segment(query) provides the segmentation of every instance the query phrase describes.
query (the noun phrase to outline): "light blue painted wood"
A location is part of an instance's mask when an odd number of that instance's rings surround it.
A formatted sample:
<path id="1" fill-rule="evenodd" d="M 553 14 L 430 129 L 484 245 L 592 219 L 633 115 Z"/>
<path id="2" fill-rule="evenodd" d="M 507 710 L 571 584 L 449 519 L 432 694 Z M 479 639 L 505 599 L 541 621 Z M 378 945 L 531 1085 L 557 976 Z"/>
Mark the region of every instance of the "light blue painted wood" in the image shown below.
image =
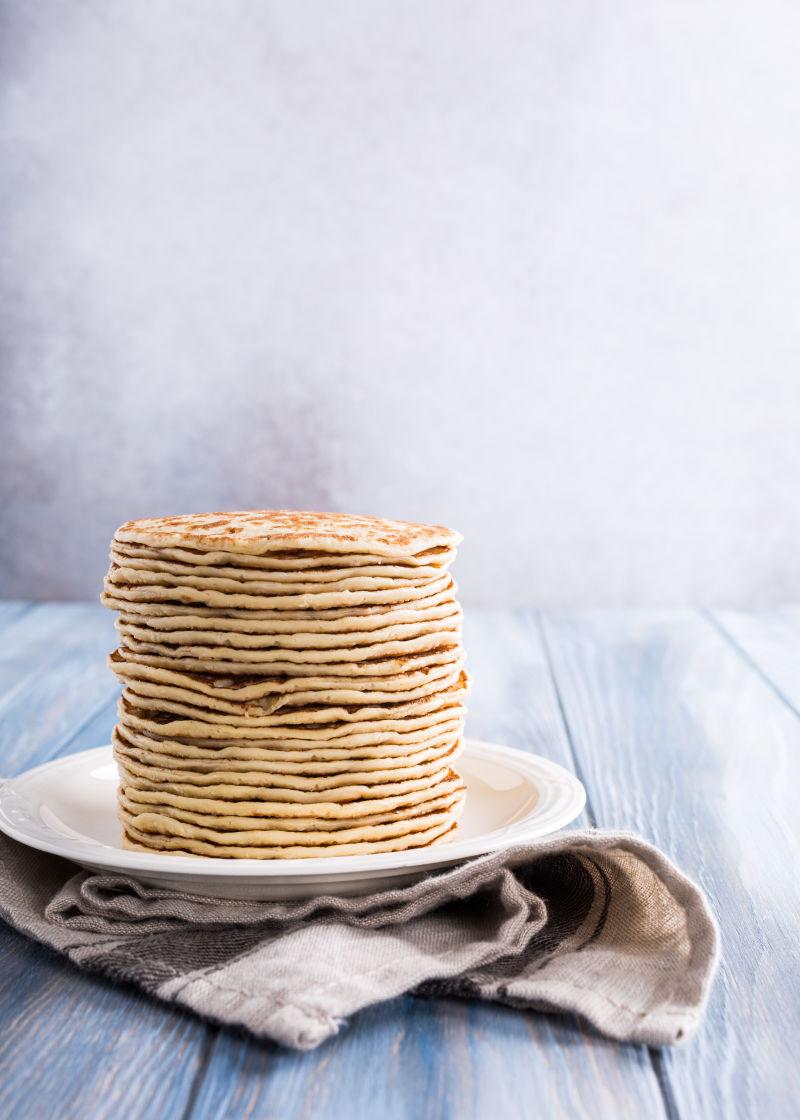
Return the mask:
<path id="1" fill-rule="evenodd" d="M 646 1052 L 634 1047 L 623 1048 L 583 1035 L 568 1021 L 466 1002 L 406 998 L 366 1010 L 341 1035 L 311 1054 L 295 1053 L 238 1039 L 223 1030 L 218 1036 L 191 1115 L 205 1120 L 315 1117 L 330 1120 L 384 1117 L 394 1120 L 438 1120 L 442 1117 L 508 1118 L 585 1116 L 637 1120 L 665 1115 Z"/>
<path id="2" fill-rule="evenodd" d="M 68 966 L 60 959 L 0 924 L 0 1115 L 6 1120 L 111 1120 L 182 1116 L 196 1075 L 202 1064 L 205 1027 L 189 1017 L 165 1009 L 133 991 L 120 989 Z"/>
<path id="3" fill-rule="evenodd" d="M 316 1118 L 362 1120 L 457 1116 L 463 1118 L 553 1116 L 641 1120 L 664 1115 L 660 1090 L 646 1049 L 613 1045 L 582 1031 L 569 1021 L 472 1003 L 408 998 L 361 1014 L 336 1038 L 313 1053 L 296 1054 L 243 1039 L 223 1030 L 217 1038 L 191 1114 L 196 1118 L 312 1116 Z M 469 702 L 468 733 L 541 753 L 570 767 L 571 755 L 538 633 L 521 614 L 471 611 L 467 615 L 464 638 L 475 686 Z"/>
<path id="4" fill-rule="evenodd" d="M 748 612 L 728 610 L 708 612 L 709 618 L 742 653 L 771 683 L 781 697 L 800 715 L 800 605 L 785 605 L 767 610 Z"/>
<path id="5" fill-rule="evenodd" d="M 109 612 L 95 605 L 59 604 L 51 607 L 39 606 L 5 628 L 0 646 L 7 658 L 5 679 L 0 670 L 0 775 L 11 776 L 59 754 L 82 724 L 118 693 L 116 680 L 106 665 L 107 652 L 113 647 L 113 626 L 109 626 Z"/>
<path id="6" fill-rule="evenodd" d="M 0 1115 L 6 1120 L 64 1120 L 65 1116 L 97 1120 L 181 1115 L 186 1107 L 212 1031 L 203 1023 L 157 1004 L 133 990 L 123 990 L 83 973 L 0 923 Z M 13 664 L 22 686 L 11 678 L 0 679 L 0 773 L 16 772 L 53 756 L 106 743 L 114 719 L 116 682 L 104 663 L 110 636 L 106 614 L 99 607 L 40 606 L 20 618 L 0 617 L 0 660 Z"/>
<path id="7" fill-rule="evenodd" d="M 109 618 L 104 618 L 98 606 L 79 604 L 36 604 L 24 611 L 14 610 L 0 620 L 2 639 L 0 643 L 0 697 L 7 699 L 12 692 L 16 694 L 23 690 L 54 661 L 85 645 L 88 625 L 93 639 L 104 630 L 107 636 L 106 650 L 114 648 L 113 631 Z"/>
<path id="8" fill-rule="evenodd" d="M 691 612 L 626 616 L 615 612 L 546 619 L 545 634 L 560 695 L 555 695 L 533 615 L 474 611 L 467 619 L 466 638 L 475 685 L 468 724 L 471 734 L 531 749 L 569 765 L 574 751 L 600 825 L 629 825 L 656 840 L 702 881 L 722 920 L 727 960 L 705 1030 L 683 1051 L 666 1053 L 655 1064 L 642 1048 L 617 1046 L 585 1034 L 569 1021 L 455 1001 L 405 999 L 364 1012 L 333 1042 L 310 1054 L 291 1053 L 221 1030 L 80 973 L 5 928 L 0 928 L 0 1115 L 12 1117 L 134 1117 L 190 1114 L 195 1117 L 373 1117 L 585 1115 L 597 1118 L 791 1115 L 793 1076 L 791 1041 L 797 1037 L 800 991 L 790 966 L 800 913 L 792 868 L 797 866 L 796 798 L 800 764 L 800 721 L 756 670 L 710 624 Z M 106 742 L 114 716 L 115 687 L 104 661 L 114 642 L 109 617 L 99 608 L 67 605 L 0 612 L 0 772 L 12 773 L 49 757 Z M 741 642 L 767 678 L 776 667 L 762 655 L 767 645 L 780 662 L 780 690 L 800 689 L 780 629 L 763 618 Z M 562 703 L 572 742 L 564 731 Z"/>
<path id="9" fill-rule="evenodd" d="M 662 1064 L 680 1117 L 770 1117 L 775 1120 L 797 1116 L 797 1040 L 800 1035 L 800 974 L 797 967 L 797 939 L 800 926 L 800 836 L 797 791 L 800 786 L 800 721 L 774 691 L 704 618 L 691 612 L 649 613 L 598 612 L 546 618 L 545 632 L 578 763 L 588 782 L 599 825 L 631 827 L 657 843 L 704 886 L 720 921 L 723 941 L 723 967 L 712 997 L 707 1024 L 686 1048 L 663 1052 Z"/>
<path id="10" fill-rule="evenodd" d="M 25 613 L 31 609 L 31 605 L 21 600 L 0 600 L 0 630 L 10 622 L 13 618 Z"/>

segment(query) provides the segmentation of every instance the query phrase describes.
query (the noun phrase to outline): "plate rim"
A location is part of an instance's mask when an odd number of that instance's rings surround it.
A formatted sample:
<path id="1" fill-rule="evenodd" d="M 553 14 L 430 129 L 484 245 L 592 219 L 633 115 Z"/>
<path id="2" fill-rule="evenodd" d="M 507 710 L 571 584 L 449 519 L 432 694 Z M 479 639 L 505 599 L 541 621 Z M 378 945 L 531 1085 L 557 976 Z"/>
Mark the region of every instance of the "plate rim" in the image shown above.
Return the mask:
<path id="1" fill-rule="evenodd" d="M 189 879 L 196 877 L 259 880 L 283 880 L 322 879 L 406 870 L 411 872 L 459 862 L 556 832 L 576 819 L 587 803 L 585 789 L 578 776 L 560 764 L 535 753 L 480 739 L 465 737 L 464 755 L 503 762 L 532 780 L 545 775 L 565 790 L 566 800 L 544 832 L 536 828 L 536 806 L 522 820 L 476 836 L 447 844 L 395 852 L 276 860 L 230 859 L 171 853 L 146 853 L 65 836 L 58 841 L 31 834 L 11 820 L 5 808 L 9 793 L 25 800 L 25 787 L 43 773 L 74 764 L 80 759 L 87 765 L 94 754 L 106 764 L 112 744 L 105 744 L 46 761 L 11 778 L 0 778 L 0 831 L 26 846 L 65 858 L 82 866 L 104 864 L 106 872 L 159 873 Z"/>

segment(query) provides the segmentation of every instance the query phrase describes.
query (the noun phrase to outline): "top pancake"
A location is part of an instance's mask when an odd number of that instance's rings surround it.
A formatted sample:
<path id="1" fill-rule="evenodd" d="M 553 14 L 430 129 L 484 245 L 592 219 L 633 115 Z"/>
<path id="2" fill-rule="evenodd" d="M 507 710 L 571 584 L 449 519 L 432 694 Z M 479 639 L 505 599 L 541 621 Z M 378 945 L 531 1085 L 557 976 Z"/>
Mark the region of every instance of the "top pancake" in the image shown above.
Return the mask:
<path id="1" fill-rule="evenodd" d="M 310 550 L 327 553 L 354 553 L 400 558 L 443 546 L 452 548 L 461 541 L 460 535 L 447 527 L 332 513 L 286 511 L 252 510 L 248 511 L 205 513 L 136 520 L 124 523 L 115 534 L 115 541 L 155 547 L 181 547 L 256 555 L 279 551 Z"/>

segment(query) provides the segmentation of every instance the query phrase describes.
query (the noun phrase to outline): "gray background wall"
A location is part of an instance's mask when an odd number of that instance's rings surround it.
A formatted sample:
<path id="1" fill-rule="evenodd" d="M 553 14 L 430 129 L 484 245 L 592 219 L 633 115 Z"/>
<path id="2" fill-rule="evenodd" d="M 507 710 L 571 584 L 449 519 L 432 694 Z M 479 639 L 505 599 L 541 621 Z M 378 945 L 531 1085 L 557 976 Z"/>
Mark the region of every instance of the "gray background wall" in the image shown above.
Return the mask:
<path id="1" fill-rule="evenodd" d="M 796 305 L 800 286 L 799 9 L 793 3 L 699 2 L 326 2 L 72 2 L 5 0 L 0 38 L 2 277 L 0 440 L 0 591 L 8 595 L 94 597 L 114 527 L 128 517 L 211 508 L 262 506 L 341 509 L 452 523 L 467 536 L 457 568 L 466 599 L 499 602 L 743 602 L 800 595 L 800 329 Z"/>

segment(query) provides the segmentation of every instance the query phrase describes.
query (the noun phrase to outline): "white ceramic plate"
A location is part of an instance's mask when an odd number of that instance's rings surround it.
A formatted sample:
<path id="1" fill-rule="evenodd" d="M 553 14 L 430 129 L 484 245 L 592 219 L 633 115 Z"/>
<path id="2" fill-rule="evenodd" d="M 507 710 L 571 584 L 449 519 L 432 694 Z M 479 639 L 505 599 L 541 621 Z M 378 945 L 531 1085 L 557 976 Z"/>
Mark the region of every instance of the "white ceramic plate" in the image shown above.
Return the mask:
<path id="1" fill-rule="evenodd" d="M 466 806 L 452 839 L 437 846 L 411 851 L 370 855 L 270 861 L 224 859 L 131 851 L 122 848 L 115 799 L 117 772 L 110 745 L 58 759 L 0 783 L 0 830 L 26 845 L 62 856 L 90 869 L 124 872 L 153 885 L 229 898 L 279 899 L 308 897 L 323 894 L 359 894 L 410 882 L 426 873 L 488 852 L 504 849 L 556 831 L 573 821 L 585 804 L 585 792 L 580 782 L 567 770 L 544 758 L 507 747 L 468 740 L 458 765 L 467 785 Z"/>

